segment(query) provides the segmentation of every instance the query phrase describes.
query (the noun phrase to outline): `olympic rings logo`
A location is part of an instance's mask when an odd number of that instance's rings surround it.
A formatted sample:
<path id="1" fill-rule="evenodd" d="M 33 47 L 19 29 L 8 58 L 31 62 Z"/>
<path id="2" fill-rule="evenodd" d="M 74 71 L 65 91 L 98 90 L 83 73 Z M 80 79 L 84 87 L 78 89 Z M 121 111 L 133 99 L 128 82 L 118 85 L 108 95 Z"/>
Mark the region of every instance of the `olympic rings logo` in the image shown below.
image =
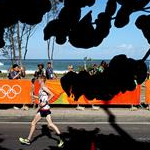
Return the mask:
<path id="1" fill-rule="evenodd" d="M 18 95 L 21 93 L 21 89 L 20 85 L 14 85 L 11 87 L 10 85 L 6 84 L 0 87 L 0 99 L 2 99 L 6 97 L 10 98 L 8 99 L 13 99 Z"/>

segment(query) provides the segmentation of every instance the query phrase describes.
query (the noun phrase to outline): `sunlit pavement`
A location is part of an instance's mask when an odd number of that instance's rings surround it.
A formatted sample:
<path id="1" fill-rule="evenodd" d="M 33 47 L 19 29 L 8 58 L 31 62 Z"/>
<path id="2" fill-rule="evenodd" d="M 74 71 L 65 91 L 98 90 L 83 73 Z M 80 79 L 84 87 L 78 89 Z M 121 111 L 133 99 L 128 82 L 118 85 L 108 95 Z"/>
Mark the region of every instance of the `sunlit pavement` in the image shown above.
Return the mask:
<path id="1" fill-rule="evenodd" d="M 53 120 L 57 122 L 108 122 L 109 116 L 109 114 L 102 108 L 101 108 L 98 110 L 93 110 L 89 107 L 82 111 L 80 110 L 76 110 L 76 108 L 60 108 L 54 107 L 56 108 L 51 108 Z M 145 109 L 140 109 L 133 111 L 130 110 L 130 108 L 108 108 L 111 113 L 115 116 L 115 121 L 118 122 L 150 122 L 150 111 L 149 111 Z M 27 111 L 10 109 L 3 110 L 5 109 L 0 109 L 0 122 L 30 122 L 37 111 L 37 109 L 30 109 Z"/>

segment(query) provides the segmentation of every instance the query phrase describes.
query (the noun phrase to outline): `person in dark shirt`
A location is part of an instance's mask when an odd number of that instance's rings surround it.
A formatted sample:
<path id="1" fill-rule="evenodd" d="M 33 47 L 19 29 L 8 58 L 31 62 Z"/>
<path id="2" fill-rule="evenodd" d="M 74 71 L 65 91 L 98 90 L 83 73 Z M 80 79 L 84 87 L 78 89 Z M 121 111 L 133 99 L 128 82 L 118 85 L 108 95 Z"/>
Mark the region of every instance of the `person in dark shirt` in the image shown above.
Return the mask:
<path id="1" fill-rule="evenodd" d="M 11 71 L 10 70 L 8 78 L 11 79 L 21 79 L 21 72 L 19 66 L 16 64 L 14 64 Z"/>
<path id="2" fill-rule="evenodd" d="M 47 63 L 46 76 L 47 79 L 52 79 L 56 78 L 56 76 L 54 72 L 53 73 L 53 69 L 51 65 L 51 62 L 49 62 Z"/>
<path id="3" fill-rule="evenodd" d="M 33 76 L 34 76 L 31 80 L 31 95 L 35 95 L 35 81 L 38 80 L 38 72 L 36 70 L 34 74 Z M 38 106 L 37 105 L 35 102 L 35 98 L 33 97 L 31 98 L 33 103 L 33 107 L 34 109 Z"/>
<path id="4" fill-rule="evenodd" d="M 45 75 L 45 73 L 44 64 L 42 63 L 41 63 L 36 66 L 38 66 L 37 73 L 38 77 L 43 76 L 41 75 Z"/>
<path id="5" fill-rule="evenodd" d="M 20 79 L 23 77 L 25 77 L 25 69 L 24 68 L 19 66 L 18 64 L 14 64 L 10 70 L 8 76 L 8 78 L 13 80 Z M 28 110 L 29 109 L 27 105 L 26 107 L 26 103 L 25 105 L 24 103 L 21 109 L 24 110 Z M 19 109 L 18 107 L 14 106 L 13 108 L 15 109 Z"/>

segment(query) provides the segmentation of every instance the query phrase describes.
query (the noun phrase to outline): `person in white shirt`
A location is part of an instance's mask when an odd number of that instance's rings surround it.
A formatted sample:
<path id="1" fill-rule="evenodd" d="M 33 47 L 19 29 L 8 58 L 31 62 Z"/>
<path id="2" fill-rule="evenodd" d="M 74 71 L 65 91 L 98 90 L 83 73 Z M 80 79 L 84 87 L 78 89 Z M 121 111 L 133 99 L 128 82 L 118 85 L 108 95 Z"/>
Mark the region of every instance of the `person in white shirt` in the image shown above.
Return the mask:
<path id="1" fill-rule="evenodd" d="M 54 95 L 48 88 L 45 84 L 46 78 L 46 77 L 47 76 L 43 75 L 38 78 L 38 79 L 40 86 L 39 95 L 38 97 L 33 95 L 33 97 L 38 98 L 39 100 L 39 109 L 32 122 L 31 123 L 30 133 L 29 134 L 27 138 L 24 138 L 26 139 L 20 137 L 19 140 L 22 144 L 25 144 L 30 145 L 32 136 L 35 130 L 37 122 L 41 120 L 42 117 L 46 117 L 46 119 L 48 123 L 48 124 L 57 134 L 60 138 L 59 142 L 58 147 L 62 147 L 64 143 L 61 137 L 61 134 L 57 126 L 52 122 L 51 115 L 50 115 L 51 113 L 50 108 L 49 101 Z"/>

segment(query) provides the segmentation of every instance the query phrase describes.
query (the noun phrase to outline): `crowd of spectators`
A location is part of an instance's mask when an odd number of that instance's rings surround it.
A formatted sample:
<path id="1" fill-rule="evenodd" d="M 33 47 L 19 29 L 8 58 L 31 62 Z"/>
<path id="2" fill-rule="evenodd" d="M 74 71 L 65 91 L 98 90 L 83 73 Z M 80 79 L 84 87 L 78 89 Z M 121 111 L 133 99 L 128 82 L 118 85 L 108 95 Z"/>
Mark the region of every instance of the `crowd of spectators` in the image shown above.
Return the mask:
<path id="1" fill-rule="evenodd" d="M 85 68 L 86 72 L 87 70 L 91 76 L 96 74 L 103 73 L 104 69 L 105 69 L 109 66 L 108 65 L 105 61 L 101 61 L 100 65 L 96 64 L 94 64 L 93 63 L 92 68 L 88 69 L 89 68 Z M 84 107 L 79 104 L 78 103 L 76 109 L 79 110 L 83 110 L 86 108 Z M 68 72 L 73 71 L 74 71 L 73 66 L 74 65 L 68 65 Z M 95 110 L 99 110 L 100 107 L 98 106 L 94 106 L 96 105 L 92 104 L 92 109 Z"/>
<path id="2" fill-rule="evenodd" d="M 31 89 L 31 94 L 35 94 L 33 93 L 34 91 L 34 86 L 35 80 L 39 78 L 40 76 L 45 75 L 48 80 L 56 79 L 57 77 L 53 70 L 53 69 L 50 61 L 49 63 L 48 61 L 47 66 L 45 70 L 44 65 L 45 64 L 41 63 L 37 65 L 37 69 L 34 73 L 32 78 L 31 79 L 32 86 Z M 21 79 L 25 78 L 26 74 L 25 67 L 22 66 L 17 64 L 13 64 L 12 67 L 9 68 L 7 75 L 8 79 L 12 80 L 17 79 L 15 80 L 20 79 Z M 30 108 L 27 105 L 23 104 L 24 105 L 20 108 L 23 110 L 27 110 Z M 33 106 L 34 108 L 37 106 L 34 102 L 36 101 L 33 100 Z M 20 109 L 19 107 L 15 106 L 12 107 L 15 109 Z"/>

